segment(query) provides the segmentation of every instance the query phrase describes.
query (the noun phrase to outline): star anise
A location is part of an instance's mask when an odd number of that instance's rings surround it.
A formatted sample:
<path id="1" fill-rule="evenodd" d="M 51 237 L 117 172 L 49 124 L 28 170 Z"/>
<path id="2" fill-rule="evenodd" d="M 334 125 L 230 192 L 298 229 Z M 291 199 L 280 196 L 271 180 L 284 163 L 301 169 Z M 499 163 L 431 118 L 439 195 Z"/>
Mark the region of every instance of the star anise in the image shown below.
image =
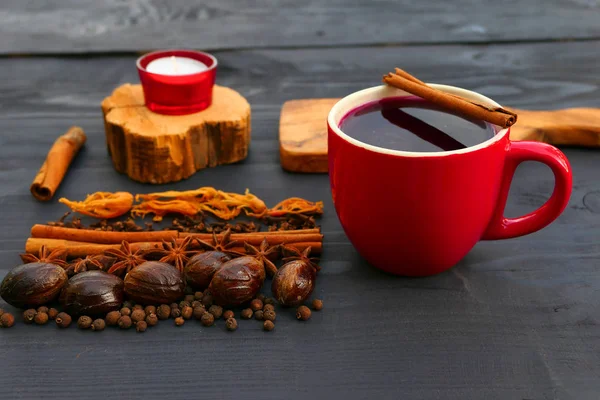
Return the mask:
<path id="1" fill-rule="evenodd" d="M 315 257 L 310 257 L 311 250 L 312 250 L 310 246 L 305 249 L 302 253 L 294 247 L 288 246 L 283 246 L 282 251 L 284 258 L 281 260 L 285 263 L 296 260 L 300 260 L 305 262 L 312 266 L 316 271 L 320 271 L 320 266 L 318 265 L 319 259 Z"/>
<path id="2" fill-rule="evenodd" d="M 25 263 L 31 263 L 35 262 L 48 263 L 54 264 L 62 267 L 66 269 L 68 266 L 66 259 L 67 253 L 67 249 L 62 247 L 57 248 L 50 252 L 45 245 L 42 245 L 40 249 L 37 257 L 32 254 L 20 254 L 21 259 Z"/>
<path id="3" fill-rule="evenodd" d="M 69 275 L 76 274 L 87 271 L 92 270 L 104 270 L 104 265 L 97 256 L 89 256 L 89 255 L 84 258 L 79 258 L 73 261 L 66 270 Z"/>
<path id="4" fill-rule="evenodd" d="M 199 245 L 205 250 L 218 251 L 229 255 L 233 257 L 238 257 L 243 255 L 243 254 L 230 249 L 240 244 L 236 241 L 231 241 L 231 230 L 227 229 L 223 234 L 222 238 L 219 240 L 215 232 L 213 232 L 213 243 L 211 244 L 197 238 L 195 238 Z"/>
<path id="5" fill-rule="evenodd" d="M 108 273 L 114 274 L 120 276 L 127 273 L 134 268 L 146 261 L 142 255 L 142 251 L 139 249 L 133 252 L 130 245 L 127 241 L 122 241 L 121 245 L 119 249 L 109 249 L 104 252 L 105 255 L 116 258 L 115 263 L 108 269 Z"/>
<path id="6" fill-rule="evenodd" d="M 162 258 L 158 261 L 173 265 L 181 272 L 183 272 L 186 264 L 189 259 L 195 252 L 190 250 L 189 249 L 193 239 L 193 236 L 189 236 L 179 243 L 174 239 L 171 243 L 163 241 L 163 250 L 157 252 Z"/>
<path id="7" fill-rule="evenodd" d="M 281 245 L 270 246 L 266 238 L 264 238 L 258 249 L 254 246 L 244 242 L 244 247 L 246 251 L 247 255 L 254 256 L 258 261 L 262 262 L 264 266 L 266 271 L 272 276 L 277 273 L 277 269 L 275 265 L 270 259 L 276 258 L 280 253 Z"/>

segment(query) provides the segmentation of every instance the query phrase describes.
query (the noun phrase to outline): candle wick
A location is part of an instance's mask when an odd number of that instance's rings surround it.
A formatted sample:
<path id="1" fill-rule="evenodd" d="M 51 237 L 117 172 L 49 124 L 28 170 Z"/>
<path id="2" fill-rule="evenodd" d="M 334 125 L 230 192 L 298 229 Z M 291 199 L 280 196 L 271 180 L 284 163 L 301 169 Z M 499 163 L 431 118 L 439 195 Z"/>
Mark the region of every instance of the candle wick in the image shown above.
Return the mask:
<path id="1" fill-rule="evenodd" d="M 174 71 L 177 72 L 178 72 L 178 66 L 175 56 L 171 56 L 172 64 L 173 62 Z"/>

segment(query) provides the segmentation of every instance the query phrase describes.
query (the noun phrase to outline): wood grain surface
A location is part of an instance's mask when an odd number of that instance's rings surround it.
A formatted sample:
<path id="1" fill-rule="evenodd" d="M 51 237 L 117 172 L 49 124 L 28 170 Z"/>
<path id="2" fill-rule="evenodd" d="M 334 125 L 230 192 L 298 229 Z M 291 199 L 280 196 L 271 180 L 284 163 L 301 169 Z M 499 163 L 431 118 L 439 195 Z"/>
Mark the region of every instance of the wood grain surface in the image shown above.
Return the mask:
<path id="1" fill-rule="evenodd" d="M 597 268 L 600 255 L 600 154 L 595 150 L 565 149 L 573 168 L 574 184 L 570 205 L 558 220 L 540 232 L 518 239 L 480 243 L 454 270 L 426 279 L 407 279 L 386 275 L 366 265 L 347 240 L 335 215 L 326 175 L 291 174 L 280 168 L 277 136 L 281 106 L 286 100 L 305 98 L 336 98 L 380 82 L 382 72 L 398 65 L 425 80 L 459 86 L 478 91 L 504 104 L 530 109 L 599 107 L 600 87 L 597 71 L 600 41 L 576 43 L 432 46 L 219 52 L 218 84 L 234 88 L 250 101 L 253 112 L 253 135 L 249 157 L 242 163 L 204 170 L 184 181 L 161 187 L 179 190 L 211 185 L 227 191 L 242 191 L 247 187 L 271 205 L 291 195 L 324 200 L 326 213 L 322 220 L 325 250 L 315 295 L 324 299 L 325 309 L 303 325 L 291 313 L 279 312 L 275 331 L 265 334 L 255 322 L 240 321 L 240 330 L 230 335 L 221 326 L 209 329 L 190 323 L 179 329 L 166 322 L 141 334 L 110 329 L 102 333 L 22 325 L 0 332 L 0 399 L 133 399 L 243 398 L 248 399 L 489 399 L 559 399 L 596 400 L 600 391 L 600 275 Z M 96 190 L 150 192 L 157 187 L 134 182 L 115 172 L 106 151 L 100 103 L 117 85 L 136 80 L 135 57 L 106 56 L 87 58 L 14 58 L 0 59 L 0 218 L 3 228 L 0 232 L 0 277 L 17 264 L 31 225 L 59 217 L 65 209 L 56 202 L 41 204 L 32 198 L 27 188 L 55 137 L 73 124 L 84 127 L 89 139 L 56 195 L 79 199 Z M 554 179 L 546 166 L 527 162 L 516 171 L 506 212 L 508 216 L 522 215 L 541 205 L 551 193 Z M 565 2 L 575 10 L 594 2 Z M 30 5 L 41 12 L 47 7 Z M 553 9 L 539 8 L 543 15 Z"/>
<path id="2" fill-rule="evenodd" d="M 201 2 L 189 0 L 174 1 L 166 0 L 103 1 L 91 0 L 48 0 L 41 2 L 5 0 L 0 3 L 0 54 L 49 53 L 79 53 L 124 51 L 133 52 L 163 48 L 233 49 L 274 47 L 378 45 L 427 43 L 543 41 L 600 38 L 600 3 L 596 0 L 510 0 L 506 1 L 486 0 L 474 2 L 469 0 L 445 1 L 379 0 L 375 1 L 321 0 L 210 0 Z"/>

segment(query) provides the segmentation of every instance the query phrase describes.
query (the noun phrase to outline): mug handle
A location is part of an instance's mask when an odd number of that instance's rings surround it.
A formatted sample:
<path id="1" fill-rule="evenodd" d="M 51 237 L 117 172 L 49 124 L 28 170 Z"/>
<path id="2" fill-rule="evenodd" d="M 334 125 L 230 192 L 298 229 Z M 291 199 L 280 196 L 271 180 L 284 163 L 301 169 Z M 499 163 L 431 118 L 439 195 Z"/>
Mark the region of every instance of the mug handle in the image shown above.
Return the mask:
<path id="1" fill-rule="evenodd" d="M 572 173 L 569 161 L 561 151 L 554 147 L 545 143 L 526 141 L 511 142 L 505 162 L 503 177 L 496 209 L 484 235 L 482 240 L 491 240 L 512 238 L 529 234 L 537 231 L 547 226 L 559 216 L 568 204 L 572 188 Z M 554 174 L 555 184 L 551 197 L 538 209 L 521 217 L 513 218 L 504 218 L 504 211 L 510 187 L 515 171 L 520 163 L 525 161 L 537 161 L 548 165 Z"/>

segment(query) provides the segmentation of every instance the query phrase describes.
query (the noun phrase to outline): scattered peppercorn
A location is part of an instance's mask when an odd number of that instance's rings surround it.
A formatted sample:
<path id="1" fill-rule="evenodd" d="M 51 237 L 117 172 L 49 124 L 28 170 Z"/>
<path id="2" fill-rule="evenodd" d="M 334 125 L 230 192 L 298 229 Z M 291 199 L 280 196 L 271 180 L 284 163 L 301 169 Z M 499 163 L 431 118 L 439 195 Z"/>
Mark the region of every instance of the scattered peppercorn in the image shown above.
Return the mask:
<path id="1" fill-rule="evenodd" d="M 319 311 L 322 310 L 323 306 L 323 301 L 319 299 L 314 299 L 312 302 L 312 307 L 315 311 Z"/>
<path id="2" fill-rule="evenodd" d="M 251 319 L 253 315 L 253 313 L 252 309 L 248 308 L 241 310 L 241 318 L 244 319 Z"/>
<path id="3" fill-rule="evenodd" d="M 237 330 L 238 327 L 236 319 L 231 317 L 226 320 L 226 329 L 230 331 L 234 331 Z"/>
<path id="4" fill-rule="evenodd" d="M 27 309 L 27 310 L 23 312 L 23 319 L 26 324 L 32 324 L 37 313 L 38 312 L 34 309 Z"/>
<path id="5" fill-rule="evenodd" d="M 171 314 L 171 309 L 169 305 L 163 304 L 159 306 L 157 311 L 157 315 L 160 320 L 165 320 L 169 318 Z"/>
<path id="6" fill-rule="evenodd" d="M 191 306 L 193 309 L 199 306 L 203 306 L 202 302 L 197 300 L 196 300 L 191 303 Z"/>
<path id="7" fill-rule="evenodd" d="M 130 317 L 125 315 L 123 315 L 119 318 L 118 322 L 118 326 L 122 329 L 129 329 L 132 325 L 132 321 Z"/>
<path id="8" fill-rule="evenodd" d="M 209 327 L 213 325 L 214 323 L 215 318 L 214 317 L 210 312 L 206 312 L 202 315 L 201 320 L 201 322 L 203 326 Z"/>
<path id="9" fill-rule="evenodd" d="M 186 300 L 179 302 L 179 308 L 182 309 L 187 306 L 190 307 L 191 307 L 191 302 L 185 301 Z"/>
<path id="10" fill-rule="evenodd" d="M 146 316 L 144 310 L 140 309 L 134 309 L 132 313 L 130 317 L 131 317 L 133 323 L 138 323 L 136 322 L 144 321 Z"/>
<path id="11" fill-rule="evenodd" d="M 97 319 L 93 321 L 91 328 L 94 331 L 102 331 L 104 330 L 106 325 L 105 320 L 101 319 Z"/>
<path id="12" fill-rule="evenodd" d="M 155 306 L 149 305 L 150 306 L 146 306 L 144 310 L 146 315 L 147 316 L 151 314 L 156 314 L 157 310 Z"/>
<path id="13" fill-rule="evenodd" d="M 116 326 L 118 323 L 119 318 L 121 317 L 121 313 L 118 311 L 110 311 L 106 316 L 106 324 L 109 326 Z"/>
<path id="14" fill-rule="evenodd" d="M 259 299 L 255 298 L 257 299 L 253 299 L 250 304 L 250 308 L 254 311 L 262 310 L 263 308 L 263 302 Z"/>
<path id="15" fill-rule="evenodd" d="M 148 326 L 153 326 L 157 325 L 158 321 L 158 318 L 156 314 L 151 314 L 147 316 L 146 317 L 145 321 Z"/>
<path id="16" fill-rule="evenodd" d="M 181 316 L 181 310 L 178 308 L 175 308 L 171 309 L 171 317 L 176 318 L 182 317 Z"/>
<path id="17" fill-rule="evenodd" d="M 203 296 L 202 301 L 203 305 L 206 307 L 210 307 L 213 303 L 213 299 L 212 295 L 208 294 L 207 294 Z"/>
<path id="18" fill-rule="evenodd" d="M 67 328 L 71 325 L 72 319 L 70 315 L 64 312 L 60 312 L 55 319 L 55 322 L 59 328 Z"/>
<path id="19" fill-rule="evenodd" d="M 133 306 L 132 311 L 135 310 L 142 310 L 145 308 L 142 305 L 138 304 L 137 304 Z"/>
<path id="20" fill-rule="evenodd" d="M 194 296 L 195 300 L 201 301 L 204 295 L 203 292 L 199 291 L 195 292 Z"/>
<path id="21" fill-rule="evenodd" d="M 54 320 L 58 314 L 58 310 L 54 308 L 50 308 L 48 312 L 48 315 L 51 320 Z"/>
<path id="22" fill-rule="evenodd" d="M 263 313 L 265 313 L 261 310 L 259 310 L 254 313 L 254 314 L 255 319 L 258 320 L 263 320 Z"/>
<path id="23" fill-rule="evenodd" d="M 185 295 L 184 300 L 185 301 L 189 302 L 191 304 L 195 299 L 195 295 L 193 294 L 187 294 L 189 295 Z"/>
<path id="24" fill-rule="evenodd" d="M 270 311 L 275 311 L 275 309 L 274 305 L 270 304 L 265 304 L 263 308 L 263 312 Z"/>
<path id="25" fill-rule="evenodd" d="M 266 331 L 271 331 L 273 330 L 275 326 L 273 322 L 269 320 L 265 320 L 263 324 L 263 329 Z"/>
<path id="26" fill-rule="evenodd" d="M 193 308 L 192 310 L 191 306 L 184 306 L 181 311 L 181 315 L 183 318 L 187 320 L 191 318 L 193 313 Z"/>
<path id="27" fill-rule="evenodd" d="M 265 304 L 270 304 L 275 305 L 276 303 L 275 299 L 271 297 L 267 297 L 269 298 L 264 298 L 266 299 L 262 302 Z"/>
<path id="28" fill-rule="evenodd" d="M 10 313 L 4 312 L 0 317 L 0 327 L 5 328 L 9 328 L 13 326 L 15 322 L 15 320 L 14 316 Z"/>
<path id="29" fill-rule="evenodd" d="M 127 308 L 132 309 L 133 307 L 133 303 L 129 301 L 125 301 L 122 306 L 123 308 Z"/>
<path id="30" fill-rule="evenodd" d="M 140 321 L 136 323 L 136 331 L 139 332 L 145 332 L 147 328 L 147 323 L 144 321 Z"/>
<path id="31" fill-rule="evenodd" d="M 34 320 L 36 324 L 40 325 L 44 325 L 48 322 L 49 318 L 48 314 L 45 312 L 38 312 L 35 317 Z"/>
<path id="32" fill-rule="evenodd" d="M 176 326 L 182 326 L 185 322 L 185 320 L 181 317 L 176 317 L 174 321 Z"/>
<path id="33" fill-rule="evenodd" d="M 269 311 L 263 311 L 263 320 L 267 320 L 274 321 L 276 320 L 276 315 L 275 311 L 267 310 Z"/>
<path id="34" fill-rule="evenodd" d="M 227 310 L 223 312 L 223 319 L 226 320 L 231 319 L 229 318 L 234 318 L 234 312 L 231 310 Z"/>
<path id="35" fill-rule="evenodd" d="M 310 319 L 311 315 L 311 310 L 306 306 L 299 306 L 296 312 L 296 318 L 300 320 L 306 321 L 306 320 Z"/>
<path id="36" fill-rule="evenodd" d="M 80 316 L 77 322 L 78 328 L 83 329 L 87 329 L 91 327 L 93 320 L 88 316 Z"/>
<path id="37" fill-rule="evenodd" d="M 130 316 L 132 311 L 131 310 L 131 309 L 127 307 L 123 307 L 120 311 L 121 315 L 124 316 Z"/>
<path id="38" fill-rule="evenodd" d="M 44 306 L 40 306 L 39 308 L 38 306 L 37 312 L 40 313 L 48 313 L 49 309 L 48 307 Z"/>
<path id="39" fill-rule="evenodd" d="M 213 315 L 215 320 L 221 318 L 221 317 L 223 313 L 223 309 L 221 306 L 215 305 L 211 305 L 208 311 L 208 312 L 212 314 Z"/>

